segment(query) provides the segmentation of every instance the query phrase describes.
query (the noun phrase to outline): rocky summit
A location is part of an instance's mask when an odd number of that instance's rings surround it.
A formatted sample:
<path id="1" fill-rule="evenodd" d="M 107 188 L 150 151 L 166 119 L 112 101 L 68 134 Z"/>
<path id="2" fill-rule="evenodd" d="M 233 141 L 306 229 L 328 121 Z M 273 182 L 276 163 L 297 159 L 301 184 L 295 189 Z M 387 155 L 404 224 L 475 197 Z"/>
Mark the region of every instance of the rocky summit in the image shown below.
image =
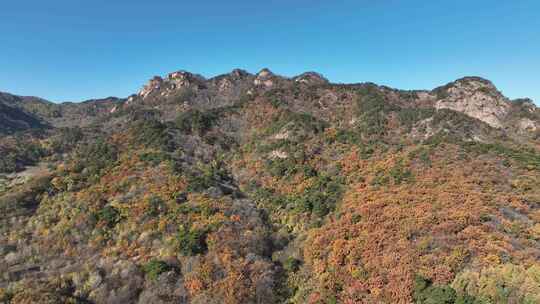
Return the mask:
<path id="1" fill-rule="evenodd" d="M 284 78 L 266 68 L 254 74 L 238 69 L 212 78 L 182 70 L 155 77 L 127 99 L 111 97 L 75 103 L 53 103 L 40 98 L 0 93 L 0 303 L 540 303 L 540 109 L 529 99 L 509 100 L 488 79 L 465 77 L 431 90 L 401 90 L 369 83 L 335 84 L 314 71 Z"/>

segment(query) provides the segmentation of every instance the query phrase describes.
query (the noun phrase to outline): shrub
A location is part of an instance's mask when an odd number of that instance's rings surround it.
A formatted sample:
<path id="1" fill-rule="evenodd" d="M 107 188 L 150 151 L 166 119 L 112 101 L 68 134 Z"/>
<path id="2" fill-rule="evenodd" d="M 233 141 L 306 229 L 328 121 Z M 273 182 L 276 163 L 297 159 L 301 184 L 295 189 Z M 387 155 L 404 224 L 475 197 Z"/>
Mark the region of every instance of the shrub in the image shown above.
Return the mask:
<path id="1" fill-rule="evenodd" d="M 171 158 L 168 154 L 160 152 L 150 152 L 148 153 L 144 153 L 139 156 L 140 160 L 149 163 L 153 166 L 156 166 L 160 164 L 160 163 L 170 159 Z"/>
<path id="2" fill-rule="evenodd" d="M 503 264 L 482 269 L 478 272 L 467 270 L 457 275 L 451 286 L 460 294 L 468 294 L 487 303 L 540 303 L 540 267 L 535 265 L 527 268 L 520 265 L 508 264 Z"/>
<path id="3" fill-rule="evenodd" d="M 51 148 L 54 153 L 63 153 L 67 152 L 71 150 L 75 147 L 77 143 L 83 139 L 84 135 L 83 130 L 79 127 L 75 127 L 71 128 L 68 127 L 64 128 L 60 128 L 57 135 L 53 139 L 51 143 Z"/>
<path id="4" fill-rule="evenodd" d="M 148 201 L 147 214 L 150 216 L 154 217 L 159 215 L 166 210 L 166 205 L 160 197 L 156 196 L 152 196 Z"/>
<path id="5" fill-rule="evenodd" d="M 22 170 L 27 166 L 35 165 L 42 157 L 46 155 L 46 151 L 38 144 L 34 142 L 17 138 L 15 143 L 13 146 L 5 147 L 0 147 L 0 154 L 2 155 L 0 158 L 0 173 L 9 173 Z"/>
<path id="6" fill-rule="evenodd" d="M 274 108 L 278 108 L 282 106 L 285 106 L 287 103 L 281 99 L 277 98 L 272 98 L 270 101 L 270 102 Z"/>
<path id="7" fill-rule="evenodd" d="M 187 178 L 188 182 L 187 191 L 194 192 L 201 191 L 217 184 L 221 180 L 226 180 L 230 178 L 222 162 L 218 160 L 214 160 L 209 164 L 199 164 L 197 170 L 192 170 L 194 171 L 188 173 Z"/>
<path id="8" fill-rule="evenodd" d="M 531 169 L 540 169 L 540 154 L 534 150 L 528 150 L 524 148 L 519 149 L 514 149 L 506 146 L 500 143 L 482 143 L 474 142 L 472 143 L 463 143 L 462 145 L 469 151 L 480 153 L 486 153 L 491 152 L 507 158 L 512 159 L 524 166 Z"/>
<path id="9" fill-rule="evenodd" d="M 278 108 L 287 104 L 286 99 L 285 101 L 284 96 L 288 93 L 283 89 L 271 89 L 271 90 L 264 92 L 263 96 L 273 107 Z"/>
<path id="10" fill-rule="evenodd" d="M 301 261 L 293 257 L 289 257 L 284 261 L 283 265 L 284 269 L 288 272 L 296 272 L 300 268 L 301 262 Z"/>
<path id="11" fill-rule="evenodd" d="M 177 96 L 176 97 L 177 101 L 182 103 L 186 101 L 188 101 L 196 97 L 196 93 L 193 89 L 188 87 L 184 87 L 179 91 Z"/>
<path id="12" fill-rule="evenodd" d="M 19 186 L 12 188 L 8 192 L 3 195 L 0 195 L 0 214 L 7 212 L 4 208 L 19 208 L 17 207 L 32 209 L 37 207 L 40 201 L 40 196 L 44 193 L 50 191 L 51 185 L 51 178 L 48 176 L 43 176 L 41 177 L 36 177 L 32 178 L 27 182 Z"/>
<path id="13" fill-rule="evenodd" d="M 449 93 L 449 89 L 452 87 L 453 83 L 449 83 L 445 85 L 434 89 L 433 92 L 436 95 L 437 99 L 444 99 L 450 96 Z"/>
<path id="14" fill-rule="evenodd" d="M 11 303 L 11 301 L 14 295 L 13 293 L 3 288 L 0 288 L 0 302 L 3 303 Z"/>
<path id="15" fill-rule="evenodd" d="M 167 126 L 156 119 L 147 119 L 136 122 L 132 129 L 132 133 L 137 144 L 141 144 L 147 147 L 151 147 L 169 150 L 173 150 L 173 145 Z"/>
<path id="16" fill-rule="evenodd" d="M 419 158 L 425 165 L 430 166 L 431 166 L 431 160 L 430 156 L 429 151 L 428 149 L 424 149 L 420 152 L 419 157 Z"/>
<path id="17" fill-rule="evenodd" d="M 455 303 L 456 297 L 456 292 L 451 287 L 447 286 L 436 286 L 432 285 L 430 281 L 419 276 L 415 277 L 414 295 L 414 299 L 416 303 L 421 304 L 451 304 Z"/>
<path id="18" fill-rule="evenodd" d="M 199 229 L 192 228 L 188 230 L 183 226 L 181 226 L 178 233 L 177 237 L 178 247 L 179 251 L 184 255 L 189 256 L 193 256 L 198 254 L 202 254 L 207 251 L 206 236 L 206 231 Z"/>
<path id="19" fill-rule="evenodd" d="M 274 122 L 268 126 L 264 133 L 264 134 L 269 135 L 281 131 L 284 127 L 288 127 L 289 131 L 295 131 L 303 135 L 296 138 L 297 142 L 305 139 L 306 134 L 310 133 L 317 134 L 321 133 L 328 127 L 328 123 L 324 121 L 318 119 L 312 115 L 308 113 L 299 113 L 288 110 L 282 110 L 279 114 L 279 116 L 275 118 Z"/>
<path id="20" fill-rule="evenodd" d="M 401 161 L 399 161 L 391 168 L 389 173 L 390 175 L 393 179 L 395 184 L 398 185 L 402 183 L 403 182 L 410 182 L 413 180 L 413 176 L 411 171 L 409 169 L 405 169 Z"/>
<path id="21" fill-rule="evenodd" d="M 345 130 L 339 129 L 341 130 L 338 130 L 336 135 L 335 140 L 340 143 L 357 144 L 360 142 L 360 137 L 358 133 L 349 130 Z"/>
<path id="22" fill-rule="evenodd" d="M 80 146 L 74 158 L 74 170 L 78 173 L 82 171 L 86 168 L 87 170 L 86 176 L 101 175 L 103 170 L 111 166 L 117 159 L 117 155 L 118 153 L 115 147 L 111 145 L 102 139 L 99 139 L 94 142 L 89 144 Z"/>
<path id="23" fill-rule="evenodd" d="M 75 291 L 75 286 L 72 280 L 64 278 L 53 278 L 46 280 L 31 280 L 23 283 L 8 291 L 9 292 L 0 293 L 0 302 L 3 303 L 88 303 L 84 298 L 74 295 Z"/>
<path id="24" fill-rule="evenodd" d="M 359 117 L 359 130 L 369 136 L 380 136 L 386 134 L 387 116 L 390 112 L 398 109 L 397 107 L 390 104 L 386 99 L 384 95 L 376 85 L 367 85 L 358 90 L 357 113 Z"/>
<path id="25" fill-rule="evenodd" d="M 317 177 L 314 183 L 304 191 L 303 195 L 290 197 L 288 201 L 293 203 L 295 205 L 295 209 L 300 212 L 310 212 L 320 217 L 327 215 L 330 211 L 334 210 L 337 202 L 341 199 L 342 191 L 342 183 L 339 177 L 335 179 L 328 177 L 330 176 L 322 175 Z"/>
<path id="26" fill-rule="evenodd" d="M 203 112 L 195 109 L 193 110 L 189 110 L 180 114 L 176 119 L 175 122 L 176 127 L 181 131 L 188 134 L 194 134 L 203 135 L 209 131 L 219 118 L 214 111 L 209 111 Z"/>
<path id="27" fill-rule="evenodd" d="M 409 130 L 412 128 L 414 124 L 422 120 L 430 117 L 434 115 L 435 111 L 433 108 L 403 108 L 398 111 L 398 118 L 401 124 L 403 125 Z"/>
<path id="28" fill-rule="evenodd" d="M 362 218 L 361 215 L 357 214 L 353 214 L 351 217 L 351 221 L 354 225 L 355 224 L 361 221 Z"/>
<path id="29" fill-rule="evenodd" d="M 292 121 L 296 123 L 295 125 L 300 126 L 303 130 L 311 132 L 317 134 L 322 132 L 328 127 L 328 123 L 320 120 L 308 113 L 298 113 L 287 111 L 285 117 L 286 121 Z"/>
<path id="30" fill-rule="evenodd" d="M 297 173 L 298 169 L 295 161 L 289 158 L 281 159 L 280 157 L 275 159 L 271 159 L 266 162 L 267 167 L 268 171 L 272 176 L 281 177 L 286 177 L 291 176 Z"/>
<path id="31" fill-rule="evenodd" d="M 97 213 L 96 219 L 100 222 L 104 223 L 106 227 L 110 228 L 114 228 L 114 227 L 120 220 L 120 215 L 119 211 L 115 208 L 111 206 L 106 206 Z"/>
<path id="32" fill-rule="evenodd" d="M 261 203 L 269 203 L 273 206 L 284 207 L 288 202 L 287 198 L 282 195 L 275 193 L 272 189 L 262 188 L 257 187 L 254 192 L 253 194 L 253 198 L 256 202 Z"/>
<path id="33" fill-rule="evenodd" d="M 475 119 L 463 113 L 448 109 L 440 109 L 435 111 L 432 117 L 433 117 L 432 124 L 435 126 L 440 126 L 454 131 L 452 132 L 469 134 L 472 130 L 477 129 L 483 124 Z"/>
<path id="34" fill-rule="evenodd" d="M 146 276 L 152 280 L 156 280 L 159 276 L 161 274 L 174 269 L 166 263 L 162 261 L 156 259 L 152 259 L 142 267 L 143 271 L 145 272 Z"/>
<path id="35" fill-rule="evenodd" d="M 458 295 L 456 292 L 450 285 L 433 285 L 431 281 L 422 277 L 417 275 L 414 281 L 414 290 L 413 297 L 416 304 L 481 304 L 485 303 L 465 293 Z"/>
<path id="36" fill-rule="evenodd" d="M 375 173 L 375 175 L 370 184 L 373 186 L 382 186 L 387 185 L 390 181 L 389 177 L 386 175 L 384 171 L 380 170 Z"/>

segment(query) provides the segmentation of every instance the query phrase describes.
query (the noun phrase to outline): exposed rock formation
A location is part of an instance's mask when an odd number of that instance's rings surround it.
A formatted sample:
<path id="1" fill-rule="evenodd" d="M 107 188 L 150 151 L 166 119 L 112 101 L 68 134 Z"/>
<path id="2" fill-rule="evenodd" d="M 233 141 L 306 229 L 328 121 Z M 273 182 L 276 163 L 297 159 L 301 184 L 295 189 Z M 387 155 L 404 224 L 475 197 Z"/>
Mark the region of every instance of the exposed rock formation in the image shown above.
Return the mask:
<path id="1" fill-rule="evenodd" d="M 275 82 L 271 79 L 275 76 L 269 69 L 265 68 L 264 67 L 257 75 L 254 81 L 255 86 L 259 86 L 261 85 L 268 88 L 273 86 Z"/>
<path id="2" fill-rule="evenodd" d="M 293 78 L 294 82 L 302 83 L 310 85 L 321 85 L 328 84 L 329 82 L 325 77 L 318 73 L 314 72 L 307 72 Z"/>
<path id="3" fill-rule="evenodd" d="M 491 126 L 497 128 L 501 128 L 505 117 L 508 113 L 510 107 L 509 102 L 496 88 L 491 82 L 477 77 L 466 77 L 458 80 L 442 88 L 436 89 L 438 95 L 438 99 L 435 105 L 436 109 L 449 109 L 461 112 L 467 115 L 485 122 Z"/>

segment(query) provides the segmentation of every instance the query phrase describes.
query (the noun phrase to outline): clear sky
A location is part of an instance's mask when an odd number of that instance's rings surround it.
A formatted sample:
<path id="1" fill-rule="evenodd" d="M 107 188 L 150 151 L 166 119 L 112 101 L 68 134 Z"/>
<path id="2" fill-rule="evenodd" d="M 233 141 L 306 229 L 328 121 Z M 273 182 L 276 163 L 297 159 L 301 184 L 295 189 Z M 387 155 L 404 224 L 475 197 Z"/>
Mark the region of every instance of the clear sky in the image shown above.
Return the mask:
<path id="1" fill-rule="evenodd" d="M 0 90 L 23 95 L 35 95 L 54 101 L 73 101 L 110 96 L 124 97 L 136 92 L 152 75 L 162 75 L 175 70 L 185 69 L 208 77 L 228 72 L 234 68 L 242 68 L 254 73 L 266 66 L 276 73 L 291 76 L 309 70 L 320 72 L 334 82 L 373 82 L 403 89 L 430 89 L 464 76 L 475 75 L 490 79 L 506 95 L 512 98 L 530 97 L 540 106 L 540 0 L 511 1 L 465 0 L 442 1 L 434 0 L 365 0 L 347 1 L 291 0 L 241 1 L 91 0 L 5 0 L 0 7 Z"/>

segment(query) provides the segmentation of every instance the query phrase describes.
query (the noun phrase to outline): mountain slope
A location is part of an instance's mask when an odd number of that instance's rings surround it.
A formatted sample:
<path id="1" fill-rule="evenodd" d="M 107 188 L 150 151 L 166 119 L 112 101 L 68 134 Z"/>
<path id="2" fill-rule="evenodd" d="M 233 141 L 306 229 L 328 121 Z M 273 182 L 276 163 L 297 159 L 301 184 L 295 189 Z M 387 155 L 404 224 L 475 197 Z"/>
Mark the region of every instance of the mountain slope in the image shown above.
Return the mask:
<path id="1" fill-rule="evenodd" d="M 5 134 L 13 133 L 13 132 L 32 129 L 41 128 L 45 126 L 39 119 L 19 109 L 0 104 L 0 130 Z"/>
<path id="2" fill-rule="evenodd" d="M 18 133 L 3 139 L 11 151 L 31 143 L 41 149 L 38 159 L 50 168 L 28 179 L 12 174 L 0 179 L 0 259 L 0 299 L 14 303 L 68 302 L 125 303 L 534 303 L 539 300 L 540 249 L 540 111 L 528 100 L 509 101 L 487 80 L 469 76 L 430 91 L 403 91 L 368 83 L 335 85 L 313 71 L 288 79 L 265 69 L 256 74 L 238 70 L 209 79 L 183 70 L 151 79 L 141 91 L 127 98 L 51 106 L 61 113 L 61 119 L 42 110 L 34 112 L 53 127 L 43 134 Z"/>
<path id="3" fill-rule="evenodd" d="M 38 115 L 36 115 L 19 106 L 22 102 L 22 98 L 5 93 L 0 92 L 0 134 L 10 134 L 19 131 L 38 129 L 46 127 L 46 122 Z"/>
<path id="4" fill-rule="evenodd" d="M 34 97 L 18 96 L 0 92 L 0 104 L 5 107 L 26 113 L 30 117 L 55 127 L 62 127 L 87 126 L 91 124 L 98 118 L 105 114 L 109 114 L 116 104 L 122 101 L 122 99 L 112 97 L 101 99 L 90 100 L 77 103 L 66 102 L 62 103 L 54 103 L 40 98 Z M 15 119 L 15 117 L 9 117 L 12 115 L 7 115 L 6 118 Z"/>

